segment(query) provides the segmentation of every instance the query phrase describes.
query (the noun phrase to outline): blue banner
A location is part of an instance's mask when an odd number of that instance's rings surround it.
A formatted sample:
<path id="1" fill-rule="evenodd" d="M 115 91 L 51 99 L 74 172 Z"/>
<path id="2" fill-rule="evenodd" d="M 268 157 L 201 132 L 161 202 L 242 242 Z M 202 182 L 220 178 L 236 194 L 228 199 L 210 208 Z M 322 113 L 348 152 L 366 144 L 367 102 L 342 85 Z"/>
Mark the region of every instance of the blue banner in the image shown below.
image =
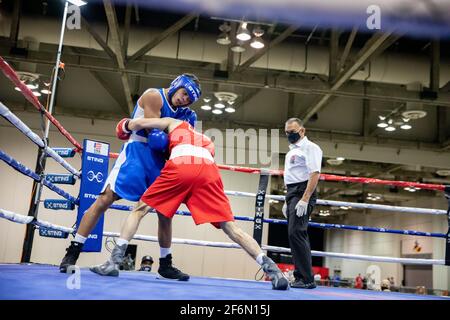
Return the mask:
<path id="1" fill-rule="evenodd" d="M 75 149 L 71 148 L 52 148 L 57 154 L 63 158 L 70 158 L 74 157 L 75 153 Z"/>
<path id="2" fill-rule="evenodd" d="M 45 237 L 58 238 L 67 239 L 69 234 L 66 232 L 59 230 L 50 229 L 42 227 L 39 227 L 39 235 Z"/>
<path id="3" fill-rule="evenodd" d="M 74 185 L 76 181 L 73 175 L 71 174 L 46 174 L 45 177 L 46 180 L 54 184 L 67 184 Z"/>
<path id="4" fill-rule="evenodd" d="M 83 144 L 82 165 L 82 173 L 80 189 L 77 222 L 77 229 L 85 212 L 92 205 L 97 198 L 106 180 L 108 174 L 109 152 L 109 144 L 90 140 L 84 140 Z M 102 247 L 102 242 L 104 218 L 102 215 L 94 229 L 89 236 L 83 247 L 83 251 L 88 252 L 100 252 Z"/>
<path id="5" fill-rule="evenodd" d="M 75 206 L 75 205 L 72 201 L 57 199 L 48 199 L 44 200 L 44 206 L 46 209 L 59 210 L 74 210 Z"/>

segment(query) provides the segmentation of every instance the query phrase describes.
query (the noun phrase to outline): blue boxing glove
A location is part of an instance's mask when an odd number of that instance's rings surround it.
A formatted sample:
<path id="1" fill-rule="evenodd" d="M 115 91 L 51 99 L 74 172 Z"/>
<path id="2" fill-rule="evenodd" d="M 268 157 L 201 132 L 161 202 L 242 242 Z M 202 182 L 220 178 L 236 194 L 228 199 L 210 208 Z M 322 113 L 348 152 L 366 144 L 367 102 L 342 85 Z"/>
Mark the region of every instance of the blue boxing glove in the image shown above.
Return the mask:
<path id="1" fill-rule="evenodd" d="M 197 120 L 197 116 L 196 112 L 192 110 L 188 107 L 178 107 L 176 110 L 174 117 L 175 118 L 179 120 L 185 121 L 191 124 L 194 128 Z"/>
<path id="2" fill-rule="evenodd" d="M 168 136 L 165 132 L 158 129 L 151 129 L 148 135 L 148 144 L 153 150 L 161 152 L 165 152 L 167 150 L 169 142 Z"/>

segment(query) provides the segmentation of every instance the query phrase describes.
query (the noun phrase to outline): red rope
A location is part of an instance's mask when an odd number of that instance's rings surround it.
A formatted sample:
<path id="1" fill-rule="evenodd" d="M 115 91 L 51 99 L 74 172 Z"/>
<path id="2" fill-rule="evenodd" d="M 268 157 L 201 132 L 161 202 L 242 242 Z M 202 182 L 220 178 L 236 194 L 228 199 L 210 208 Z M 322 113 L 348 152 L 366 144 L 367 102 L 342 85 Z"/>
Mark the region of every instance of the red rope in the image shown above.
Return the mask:
<path id="1" fill-rule="evenodd" d="M 341 176 L 326 174 L 321 174 L 319 179 L 326 181 L 353 182 L 352 183 L 376 184 L 387 185 L 402 187 L 414 187 L 422 189 L 444 191 L 445 189 L 445 185 L 429 184 L 413 182 L 398 181 L 388 180 L 384 180 L 371 178 L 359 177 L 353 177 Z M 218 165 L 219 168 L 225 170 L 240 172 L 259 174 L 261 173 L 261 169 L 255 168 L 232 166 L 224 165 Z M 270 175 L 283 175 L 283 170 L 269 170 Z"/>

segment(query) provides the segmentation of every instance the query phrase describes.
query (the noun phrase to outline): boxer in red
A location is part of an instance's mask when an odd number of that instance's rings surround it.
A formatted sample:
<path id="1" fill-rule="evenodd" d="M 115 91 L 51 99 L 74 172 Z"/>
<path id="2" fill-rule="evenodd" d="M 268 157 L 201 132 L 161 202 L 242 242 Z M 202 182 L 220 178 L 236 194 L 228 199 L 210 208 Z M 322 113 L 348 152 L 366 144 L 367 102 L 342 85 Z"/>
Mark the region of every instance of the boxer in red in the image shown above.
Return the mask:
<path id="1" fill-rule="evenodd" d="M 128 243 L 134 236 L 141 220 L 153 207 L 161 218 L 172 219 L 179 206 L 183 203 L 188 207 L 196 224 L 210 223 L 224 231 L 231 239 L 242 247 L 250 256 L 254 258 L 271 280 L 273 289 L 278 290 L 285 290 L 289 288 L 288 281 L 275 263 L 263 253 L 257 242 L 235 224 L 229 201 L 224 192 L 223 185 L 219 170 L 214 161 L 214 144 L 207 136 L 195 131 L 189 123 L 170 118 L 137 119 L 127 120 L 127 127 L 131 130 L 151 129 L 155 128 L 168 131 L 170 157 L 162 170 L 161 174 L 142 196 L 138 205 L 129 216 L 121 231 L 120 237 L 122 245 L 116 245 L 112 252 L 110 259 L 101 265 L 93 267 L 89 270 L 102 275 L 119 276 L 119 265 L 123 258 Z"/>

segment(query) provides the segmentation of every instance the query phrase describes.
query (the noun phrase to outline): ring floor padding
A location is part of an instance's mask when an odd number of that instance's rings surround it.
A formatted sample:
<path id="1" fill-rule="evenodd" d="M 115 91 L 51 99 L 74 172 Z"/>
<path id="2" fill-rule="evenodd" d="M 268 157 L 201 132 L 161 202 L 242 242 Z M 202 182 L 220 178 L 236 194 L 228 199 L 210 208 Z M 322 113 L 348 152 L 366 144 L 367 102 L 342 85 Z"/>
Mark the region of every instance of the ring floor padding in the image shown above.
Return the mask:
<path id="1" fill-rule="evenodd" d="M 449 299 L 445 297 L 352 289 L 329 287 L 318 287 L 312 290 L 298 289 L 291 288 L 287 291 L 278 291 L 272 290 L 270 282 L 202 277 L 193 277 L 187 282 L 183 282 L 157 279 L 155 273 L 133 271 L 121 272 L 120 277 L 105 277 L 92 273 L 86 268 L 81 268 L 80 289 L 68 289 L 66 283 L 71 275 L 60 273 L 57 266 L 34 264 L 0 264 L 0 300 L 7 300 L 148 300 L 424 300 Z"/>

